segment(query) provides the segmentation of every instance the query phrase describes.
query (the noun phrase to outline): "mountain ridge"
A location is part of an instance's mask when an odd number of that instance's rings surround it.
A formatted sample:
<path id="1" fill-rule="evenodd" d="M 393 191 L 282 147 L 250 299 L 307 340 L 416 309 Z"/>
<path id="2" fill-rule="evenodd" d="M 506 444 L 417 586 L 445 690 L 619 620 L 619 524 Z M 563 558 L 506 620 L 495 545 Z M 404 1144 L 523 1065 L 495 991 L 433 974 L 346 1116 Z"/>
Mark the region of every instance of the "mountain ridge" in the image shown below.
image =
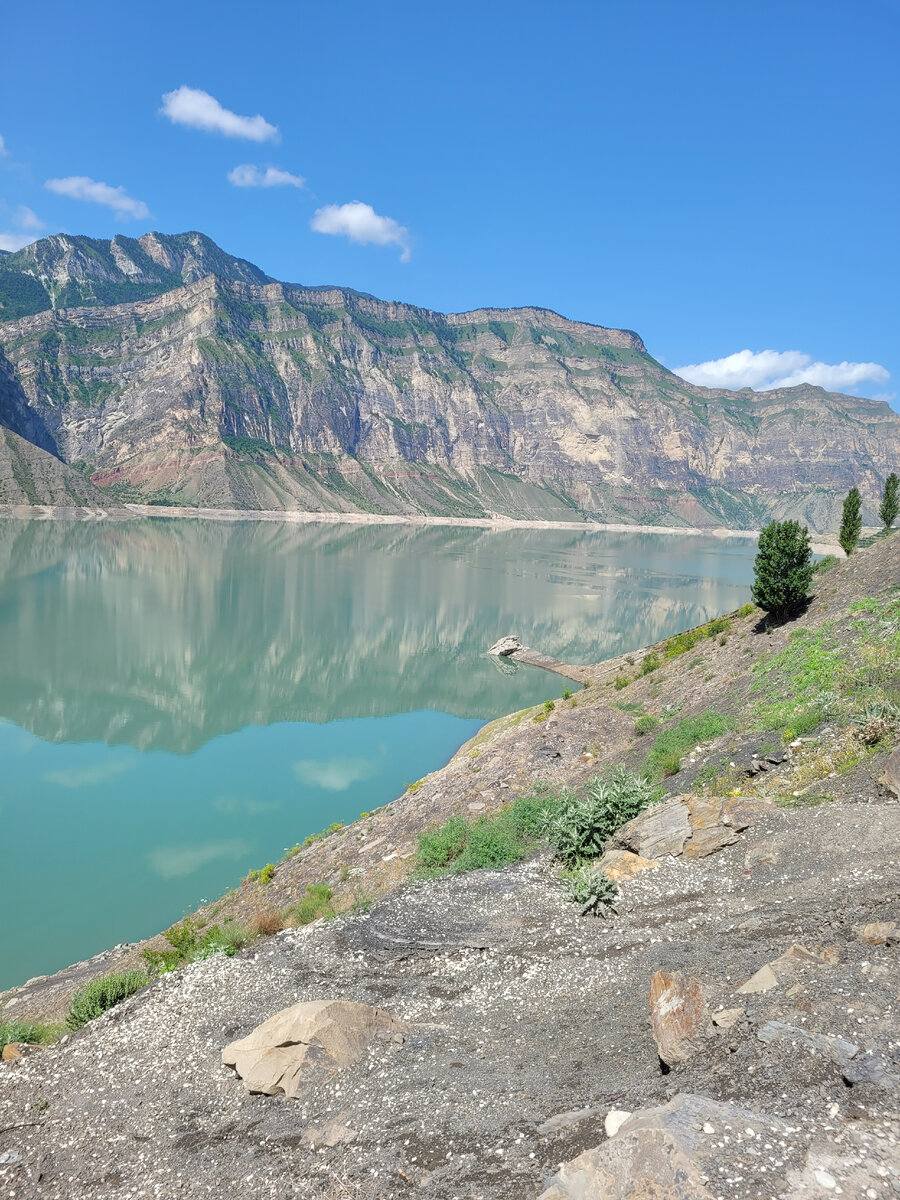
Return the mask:
<path id="1" fill-rule="evenodd" d="M 280 282 L 197 232 L 100 240 L 68 235 L 48 237 L 0 260 L 0 423 L 71 466 L 118 499 L 191 506 L 571 519 L 756 527 L 771 516 L 799 516 L 817 530 L 835 527 L 842 493 L 859 485 L 872 516 L 882 481 L 898 464 L 900 417 L 886 403 L 832 393 L 808 384 L 762 393 L 690 385 L 652 358 L 637 333 L 573 320 L 540 306 L 488 307 L 448 314 L 331 285 L 314 287 Z"/>

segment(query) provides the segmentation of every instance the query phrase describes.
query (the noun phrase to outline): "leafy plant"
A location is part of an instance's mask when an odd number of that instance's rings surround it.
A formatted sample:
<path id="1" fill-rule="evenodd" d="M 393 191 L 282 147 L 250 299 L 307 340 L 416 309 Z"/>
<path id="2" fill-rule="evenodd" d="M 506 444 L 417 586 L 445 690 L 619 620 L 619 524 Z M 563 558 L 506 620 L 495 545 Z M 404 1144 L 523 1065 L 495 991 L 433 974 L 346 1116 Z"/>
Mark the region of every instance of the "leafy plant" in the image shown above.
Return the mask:
<path id="1" fill-rule="evenodd" d="M 888 476 L 885 482 L 882 500 L 879 510 L 879 516 L 886 530 L 890 529 L 900 512 L 900 477 L 892 471 Z"/>
<path id="2" fill-rule="evenodd" d="M 21 1042 L 33 1045 L 45 1044 L 55 1039 L 58 1030 L 53 1026 L 15 1019 L 0 1022 L 0 1051 L 9 1043 Z"/>
<path id="3" fill-rule="evenodd" d="M 266 885 L 270 883 L 274 877 L 276 872 L 275 864 L 269 863 L 260 869 L 251 869 L 245 879 L 246 884 L 257 882 L 262 885 Z"/>
<path id="4" fill-rule="evenodd" d="M 606 916 L 608 910 L 615 911 L 612 906 L 619 893 L 618 887 L 596 863 L 585 862 L 563 874 L 562 879 L 569 899 L 581 906 L 581 915 L 593 914 Z"/>
<path id="5" fill-rule="evenodd" d="M 194 918 L 189 917 L 165 931 L 164 936 L 171 949 L 167 950 L 144 949 L 142 956 L 152 970 L 163 973 L 173 970 L 187 963 L 208 958 L 216 954 L 233 955 L 250 940 L 250 934 L 234 920 L 226 919 L 221 926 L 213 925 L 204 931 Z"/>
<path id="6" fill-rule="evenodd" d="M 862 531 L 861 498 L 858 489 L 853 486 L 845 499 L 843 506 L 841 523 L 839 533 L 839 543 L 849 557 L 857 545 Z"/>
<path id="7" fill-rule="evenodd" d="M 755 577 L 752 592 L 753 602 L 777 620 L 785 619 L 798 609 L 808 597 L 813 573 L 809 530 L 797 521 L 771 521 L 760 533 L 759 546 L 754 565 Z"/>
<path id="8" fill-rule="evenodd" d="M 558 802 L 551 794 L 537 793 L 518 798 L 513 804 L 494 815 L 481 817 L 471 823 L 460 817 L 451 818 L 443 825 L 419 835 L 417 874 L 421 877 L 460 872 L 483 868 L 499 868 L 521 860 L 534 850 L 540 843 L 545 812 Z"/>
<path id="9" fill-rule="evenodd" d="M 564 791 L 554 804 L 548 807 L 541 821 L 542 832 L 560 859 L 571 866 L 600 855 L 612 834 L 659 797 L 659 790 L 644 776 L 620 766 L 591 782 L 583 796 L 570 791 Z"/>
<path id="10" fill-rule="evenodd" d="M 73 1031 L 79 1029 L 87 1023 L 139 991 L 149 983 L 149 976 L 143 971 L 134 969 L 128 971 L 110 974 L 106 976 L 91 980 L 75 992 L 72 998 L 66 1022 L 67 1027 Z"/>

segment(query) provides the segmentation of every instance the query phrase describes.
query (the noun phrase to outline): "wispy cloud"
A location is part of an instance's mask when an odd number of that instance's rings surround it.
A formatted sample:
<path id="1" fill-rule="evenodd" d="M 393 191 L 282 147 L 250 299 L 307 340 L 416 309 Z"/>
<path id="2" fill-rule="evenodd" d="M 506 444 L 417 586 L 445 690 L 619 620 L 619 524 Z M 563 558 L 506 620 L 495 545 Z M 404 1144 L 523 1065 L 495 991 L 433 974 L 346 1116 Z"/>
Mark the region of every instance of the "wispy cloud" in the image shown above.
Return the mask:
<path id="1" fill-rule="evenodd" d="M 283 186 L 290 186 L 303 189 L 306 182 L 303 177 L 275 167 L 269 166 L 264 169 L 252 164 L 243 164 L 235 167 L 228 174 L 227 178 L 236 187 L 268 188 Z"/>
<path id="2" fill-rule="evenodd" d="M 27 206 L 21 205 L 15 211 L 13 217 L 14 222 L 21 230 L 40 230 L 45 228 L 45 223 Z"/>
<path id="3" fill-rule="evenodd" d="M 831 390 L 857 389 L 865 383 L 884 383 L 891 377 L 886 368 L 874 362 L 844 362 L 831 364 L 813 360 L 812 356 L 799 351 L 780 352 L 772 350 L 756 352 L 746 349 L 718 359 L 673 368 L 676 374 L 692 383 L 713 388 L 739 389 L 747 386 L 759 392 L 809 383 Z"/>
<path id="4" fill-rule="evenodd" d="M 0 157 L 8 155 L 8 151 L 6 147 L 4 137 L 0 134 Z"/>
<path id="5" fill-rule="evenodd" d="M 12 221 L 17 228 L 19 232 L 0 232 L 0 250 L 14 252 L 21 249 L 37 240 L 37 232 L 45 227 L 44 223 L 29 207 L 22 205 L 13 212 Z"/>
<path id="6" fill-rule="evenodd" d="M 209 842 L 195 846 L 159 847 L 148 854 L 148 861 L 152 870 L 163 878 L 173 878 L 191 874 L 207 864 L 218 859 L 237 860 L 245 856 L 249 849 L 247 843 L 239 840 L 227 840 L 225 841 Z"/>
<path id="7" fill-rule="evenodd" d="M 110 782 L 133 769 L 135 764 L 121 761 L 110 761 L 110 762 L 79 768 L 72 768 L 49 772 L 43 776 L 44 781 L 68 788 L 75 789 L 86 787 L 91 787 Z"/>
<path id="8" fill-rule="evenodd" d="M 301 760 L 294 764 L 294 772 L 300 782 L 329 791 L 344 791 L 355 783 L 371 778 L 377 773 L 378 761 L 344 756 L 337 756 L 328 760 Z"/>
<path id="9" fill-rule="evenodd" d="M 245 139 L 257 142 L 278 141 L 280 136 L 278 128 L 268 122 L 260 115 L 249 117 L 239 115 L 223 107 L 218 100 L 203 90 L 182 86 L 163 95 L 161 113 L 174 123 L 208 132 L 217 133 L 227 137 Z"/>
<path id="10" fill-rule="evenodd" d="M 401 248 L 401 261 L 406 262 L 411 258 L 410 237 L 408 229 L 392 218 L 377 214 L 371 206 L 361 202 L 355 201 L 341 205 L 329 205 L 317 210 L 310 223 L 312 230 L 319 233 L 346 237 L 356 244 L 396 245 Z"/>
<path id="11" fill-rule="evenodd" d="M 130 196 L 122 186 L 114 187 L 104 182 L 96 181 L 84 175 L 46 180 L 45 187 L 56 194 L 79 200 L 101 205 L 112 209 L 116 216 L 122 219 L 143 219 L 149 217 L 150 211 L 145 203 Z"/>

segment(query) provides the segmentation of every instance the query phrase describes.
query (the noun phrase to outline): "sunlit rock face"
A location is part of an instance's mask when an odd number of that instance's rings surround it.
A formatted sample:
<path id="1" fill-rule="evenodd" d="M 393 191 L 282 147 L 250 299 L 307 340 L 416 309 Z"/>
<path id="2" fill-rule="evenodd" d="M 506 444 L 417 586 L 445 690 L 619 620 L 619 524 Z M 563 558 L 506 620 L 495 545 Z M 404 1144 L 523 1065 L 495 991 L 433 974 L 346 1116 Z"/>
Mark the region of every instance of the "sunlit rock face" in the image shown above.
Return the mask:
<path id="1" fill-rule="evenodd" d="M 528 517 L 756 527 L 769 515 L 801 517 L 817 530 L 834 527 L 840 496 L 855 483 L 872 506 L 886 473 L 895 468 L 900 419 L 885 403 L 832 394 L 808 385 L 761 394 L 704 389 L 681 380 L 651 358 L 637 334 L 570 321 L 544 309 L 494 309 L 447 315 L 335 288 L 284 285 L 194 233 L 107 241 L 57 235 L 0 259 L 0 423 L 90 475 L 96 485 L 119 497 L 215 507 L 325 509 Z"/>

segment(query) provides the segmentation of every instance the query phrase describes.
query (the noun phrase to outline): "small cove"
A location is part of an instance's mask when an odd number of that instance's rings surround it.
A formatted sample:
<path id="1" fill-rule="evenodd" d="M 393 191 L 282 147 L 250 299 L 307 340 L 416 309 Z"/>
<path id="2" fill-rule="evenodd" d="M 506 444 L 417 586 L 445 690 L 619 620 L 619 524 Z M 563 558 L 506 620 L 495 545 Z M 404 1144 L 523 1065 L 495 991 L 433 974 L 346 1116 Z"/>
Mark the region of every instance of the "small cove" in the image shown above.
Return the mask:
<path id="1" fill-rule="evenodd" d="M 4 924 L 0 988 L 58 968 L 114 944 L 157 932 L 311 833 L 392 800 L 407 784 L 441 765 L 487 720 L 561 694 L 565 679 L 488 658 L 483 651 L 499 636 L 512 631 L 535 647 L 570 662 L 593 662 L 646 644 L 736 607 L 748 597 L 755 541 L 698 536 L 549 530 L 178 521 L 157 518 L 118 523 L 0 521 L 0 803 L 6 830 L 19 830 L 3 871 Z"/>

